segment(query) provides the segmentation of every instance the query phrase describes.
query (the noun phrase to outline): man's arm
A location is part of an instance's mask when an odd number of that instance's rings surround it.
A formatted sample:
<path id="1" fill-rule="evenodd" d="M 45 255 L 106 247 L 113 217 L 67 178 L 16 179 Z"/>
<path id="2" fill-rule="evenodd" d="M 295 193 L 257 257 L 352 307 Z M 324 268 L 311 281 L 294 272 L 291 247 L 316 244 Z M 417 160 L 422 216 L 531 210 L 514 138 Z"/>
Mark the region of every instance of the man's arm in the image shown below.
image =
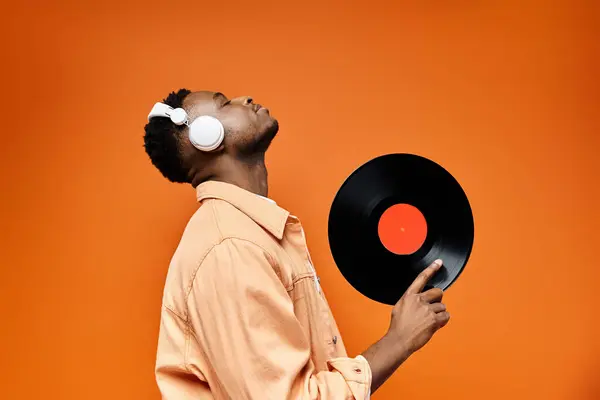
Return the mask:
<path id="1" fill-rule="evenodd" d="M 292 301 L 266 253 L 255 244 L 239 239 L 228 239 L 212 249 L 200 266 L 194 280 L 188 301 L 189 317 L 195 338 L 219 381 L 217 385 L 226 390 L 229 398 L 294 399 L 368 399 L 371 392 L 376 390 L 410 354 L 426 343 L 437 328 L 441 327 L 442 310 L 440 290 L 434 289 L 424 293 L 418 293 L 439 267 L 433 266 L 424 271 L 394 308 L 390 328 L 384 337 L 361 355 L 365 358 L 340 358 L 329 361 L 330 370 L 317 372 L 309 368 L 310 350 L 309 343 L 295 314 Z"/>
<path id="2" fill-rule="evenodd" d="M 316 372 L 309 367 L 310 345 L 294 312 L 293 303 L 267 254 L 255 244 L 239 239 L 228 239 L 212 249 L 202 262 L 195 276 L 188 300 L 189 320 L 193 334 L 191 338 L 196 341 L 204 358 L 208 360 L 208 366 L 203 366 L 210 383 L 227 392 L 227 398 L 242 399 L 354 399 L 361 400 L 368 399 L 371 385 L 371 369 L 364 358 L 338 358 L 329 361 L 329 371 Z"/>
<path id="3" fill-rule="evenodd" d="M 450 317 L 445 305 L 441 303 L 443 291 L 437 287 L 421 293 L 421 291 L 432 276 L 438 271 L 442 264 L 442 260 L 438 260 L 419 274 L 413 283 L 394 307 L 392 313 L 392 318 L 389 330 L 383 338 L 368 349 L 362 354 L 368 361 L 372 370 L 372 382 L 371 391 L 375 392 L 409 356 L 418 350 L 428 342 L 436 331 L 446 325 Z"/>

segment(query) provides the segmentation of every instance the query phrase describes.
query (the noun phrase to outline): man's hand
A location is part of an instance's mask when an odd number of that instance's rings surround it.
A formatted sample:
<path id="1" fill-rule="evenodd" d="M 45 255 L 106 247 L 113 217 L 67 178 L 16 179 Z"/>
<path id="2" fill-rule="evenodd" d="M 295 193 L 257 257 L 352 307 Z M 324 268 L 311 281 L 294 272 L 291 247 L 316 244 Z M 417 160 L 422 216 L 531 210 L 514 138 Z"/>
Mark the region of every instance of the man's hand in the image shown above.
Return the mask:
<path id="1" fill-rule="evenodd" d="M 449 315 L 444 304 L 441 303 L 443 293 L 442 289 L 434 288 L 420 293 L 430 279 L 438 271 L 442 264 L 441 259 L 437 261 L 423 271 L 419 275 L 393 308 L 391 323 L 387 334 L 362 354 L 368 360 L 372 371 L 372 393 L 376 391 L 407 358 L 426 344 L 437 330 L 446 325 L 449 319 Z"/>
<path id="2" fill-rule="evenodd" d="M 438 271 L 442 264 L 442 260 L 436 260 L 434 263 L 421 272 L 394 307 L 392 313 L 392 317 L 388 335 L 396 339 L 403 348 L 410 354 L 420 349 L 430 340 L 434 333 L 448 323 L 450 316 L 446 310 L 446 306 L 442 303 L 443 291 L 436 287 L 421 293 L 422 290 L 434 274 Z"/>

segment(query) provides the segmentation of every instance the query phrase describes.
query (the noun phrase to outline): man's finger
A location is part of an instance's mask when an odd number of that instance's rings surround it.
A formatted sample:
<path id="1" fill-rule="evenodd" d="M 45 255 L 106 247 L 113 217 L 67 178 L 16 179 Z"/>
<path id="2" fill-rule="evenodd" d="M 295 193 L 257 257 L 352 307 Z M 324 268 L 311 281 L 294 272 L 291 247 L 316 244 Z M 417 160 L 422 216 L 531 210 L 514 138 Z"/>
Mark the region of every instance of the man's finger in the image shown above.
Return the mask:
<path id="1" fill-rule="evenodd" d="M 443 296 L 444 293 L 442 289 L 438 288 L 432 288 L 420 294 L 422 300 L 428 303 L 440 302 L 442 300 Z"/>
<path id="2" fill-rule="evenodd" d="M 442 264 L 442 260 L 438 260 L 434 261 L 431 265 L 422 271 L 407 290 L 406 293 L 411 294 L 415 294 L 420 292 L 425 286 L 431 277 L 438 271 Z"/>
<path id="3" fill-rule="evenodd" d="M 435 314 L 436 320 L 438 327 L 439 328 L 440 328 L 446 325 L 448 322 L 450 318 L 450 314 L 446 311 L 442 312 L 440 312 Z"/>
<path id="4" fill-rule="evenodd" d="M 432 311 L 437 314 L 438 313 L 446 311 L 446 307 L 445 304 L 441 303 L 432 303 L 434 304 L 430 304 L 429 307 L 431 310 Z"/>

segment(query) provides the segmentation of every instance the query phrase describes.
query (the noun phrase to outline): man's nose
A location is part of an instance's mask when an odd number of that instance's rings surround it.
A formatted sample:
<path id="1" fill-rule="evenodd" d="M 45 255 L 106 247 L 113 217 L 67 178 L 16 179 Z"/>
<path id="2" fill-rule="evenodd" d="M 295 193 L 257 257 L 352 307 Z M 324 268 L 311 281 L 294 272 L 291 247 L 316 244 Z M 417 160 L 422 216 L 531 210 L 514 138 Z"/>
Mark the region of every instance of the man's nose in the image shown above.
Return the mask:
<path id="1" fill-rule="evenodd" d="M 253 104 L 253 99 L 249 96 L 241 96 L 243 97 L 239 97 L 232 100 L 232 102 L 238 103 L 244 105 L 249 105 Z"/>

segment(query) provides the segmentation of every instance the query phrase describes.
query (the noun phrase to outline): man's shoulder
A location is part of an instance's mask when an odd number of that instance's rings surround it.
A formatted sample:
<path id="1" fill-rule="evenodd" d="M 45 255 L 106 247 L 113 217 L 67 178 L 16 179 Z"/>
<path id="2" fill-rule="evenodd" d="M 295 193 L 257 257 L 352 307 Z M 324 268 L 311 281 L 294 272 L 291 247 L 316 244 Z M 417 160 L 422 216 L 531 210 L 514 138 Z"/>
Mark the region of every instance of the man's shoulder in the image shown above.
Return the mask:
<path id="1" fill-rule="evenodd" d="M 250 217 L 226 201 L 217 199 L 205 200 L 187 223 L 169 266 L 169 276 L 167 284 L 171 285 L 176 282 L 184 286 L 206 257 L 209 252 L 216 246 L 228 240 L 241 240 L 253 243 L 261 248 L 272 248 L 277 245 L 272 236 Z"/>
<path id="2" fill-rule="evenodd" d="M 207 250 L 228 239 L 238 239 L 258 243 L 271 239 L 271 235 L 249 216 L 233 205 L 226 201 L 218 199 L 209 199 L 204 202 L 201 207 L 197 210 L 188 223 L 184 232 L 180 246 L 191 246 L 197 249 Z"/>
<path id="3" fill-rule="evenodd" d="M 217 199 L 210 199 L 203 202 L 199 208 L 190 219 L 185 228 L 179 243 L 171 260 L 165 286 L 165 296 L 170 297 L 183 295 L 190 286 L 195 274 L 202 264 L 206 257 L 214 247 L 229 240 L 240 240 L 253 243 L 259 248 L 266 249 L 273 249 L 276 244 L 272 236 L 250 217 L 226 201 Z"/>

